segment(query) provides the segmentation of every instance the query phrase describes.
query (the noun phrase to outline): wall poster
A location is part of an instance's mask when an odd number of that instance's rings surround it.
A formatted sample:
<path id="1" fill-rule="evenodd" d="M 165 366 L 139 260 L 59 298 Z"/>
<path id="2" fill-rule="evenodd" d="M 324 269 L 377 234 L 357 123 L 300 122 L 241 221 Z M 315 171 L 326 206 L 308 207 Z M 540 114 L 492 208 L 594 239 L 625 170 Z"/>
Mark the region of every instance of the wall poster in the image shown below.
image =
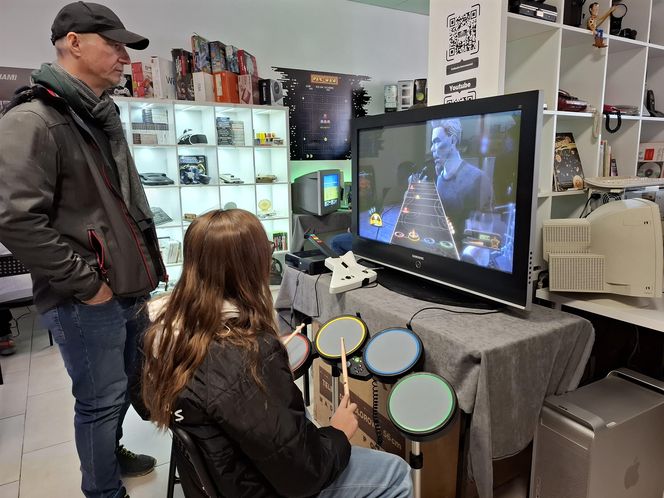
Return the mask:
<path id="1" fill-rule="evenodd" d="M 350 159 L 350 118 L 366 115 L 366 106 L 370 99 L 361 83 L 371 79 L 367 76 L 355 75 L 296 69 L 273 67 L 275 71 L 281 74 L 281 80 L 285 92 L 284 105 L 289 107 L 290 137 L 291 160 L 341 160 Z"/>

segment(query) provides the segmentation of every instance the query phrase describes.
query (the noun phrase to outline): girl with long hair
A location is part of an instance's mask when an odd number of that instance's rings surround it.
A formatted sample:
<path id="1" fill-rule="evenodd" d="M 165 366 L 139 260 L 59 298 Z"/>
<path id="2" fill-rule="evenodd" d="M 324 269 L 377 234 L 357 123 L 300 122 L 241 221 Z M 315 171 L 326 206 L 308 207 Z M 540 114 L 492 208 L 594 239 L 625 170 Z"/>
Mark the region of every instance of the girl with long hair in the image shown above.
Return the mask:
<path id="1" fill-rule="evenodd" d="M 187 431 L 205 456 L 209 472 L 222 496 L 363 497 L 409 497 L 412 491 L 409 466 L 399 457 L 381 452 L 350 446 L 349 440 L 357 429 L 356 406 L 346 395 L 331 420 L 331 426 L 318 428 L 307 418 L 301 393 L 293 380 L 286 351 L 277 334 L 269 282 L 272 247 L 260 222 L 251 212 L 236 209 L 210 212 L 194 220 L 185 234 L 182 275 L 173 292 L 150 303 L 149 310 L 152 323 L 144 338 L 145 363 L 142 378 L 143 400 L 153 421 L 163 430 L 174 423 Z"/>

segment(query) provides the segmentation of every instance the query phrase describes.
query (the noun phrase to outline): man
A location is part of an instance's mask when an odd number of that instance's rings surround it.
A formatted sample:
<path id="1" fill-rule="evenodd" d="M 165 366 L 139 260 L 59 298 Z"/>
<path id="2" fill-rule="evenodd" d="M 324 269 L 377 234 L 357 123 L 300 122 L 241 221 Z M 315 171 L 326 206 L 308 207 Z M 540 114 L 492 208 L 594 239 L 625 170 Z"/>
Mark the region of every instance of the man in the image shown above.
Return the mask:
<path id="1" fill-rule="evenodd" d="M 458 148 L 461 139 L 462 129 L 460 121 L 456 119 L 449 119 L 435 123 L 432 132 L 432 139 L 431 150 L 435 163 L 436 179 L 436 188 L 448 218 L 452 223 L 455 233 L 455 238 L 459 243 L 462 239 L 466 220 L 470 215 L 472 211 L 486 211 L 491 209 L 493 200 L 492 186 L 488 177 L 484 172 L 461 158 Z"/>
<path id="2" fill-rule="evenodd" d="M 154 469 L 155 458 L 134 454 L 119 445 L 122 423 L 129 405 L 127 387 L 134 375 L 138 344 L 145 322 L 142 306 L 159 281 L 167 278 L 159 252 L 152 216 L 123 132 L 117 109 L 105 91 L 117 85 L 130 59 L 125 47 L 144 50 L 150 41 L 125 29 L 119 18 L 107 7 L 94 3 L 78 2 L 65 6 L 53 20 L 51 40 L 56 49 L 57 63 L 44 65 L 33 73 L 33 86 L 17 95 L 9 111 L 0 120 L 0 168 L 4 172 L 0 189 L 0 239 L 32 273 L 34 302 L 43 320 L 57 342 L 72 383 L 75 405 L 75 437 L 82 470 L 82 490 L 87 498 L 126 497 L 119 475 L 143 475 Z"/>

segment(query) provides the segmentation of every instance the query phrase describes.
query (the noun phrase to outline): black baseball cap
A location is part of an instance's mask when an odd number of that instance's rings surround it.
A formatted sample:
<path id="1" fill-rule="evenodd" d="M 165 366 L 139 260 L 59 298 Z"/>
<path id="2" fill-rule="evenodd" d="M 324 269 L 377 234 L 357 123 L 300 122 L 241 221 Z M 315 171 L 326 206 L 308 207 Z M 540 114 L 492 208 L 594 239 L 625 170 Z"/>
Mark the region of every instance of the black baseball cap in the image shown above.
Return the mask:
<path id="1" fill-rule="evenodd" d="M 51 39 L 52 43 L 71 32 L 82 33 L 96 33 L 111 40 L 125 44 L 129 48 L 140 50 L 146 49 L 150 41 L 142 36 L 127 30 L 115 13 L 106 6 L 95 3 L 79 1 L 64 6 L 56 16 L 51 28 Z"/>

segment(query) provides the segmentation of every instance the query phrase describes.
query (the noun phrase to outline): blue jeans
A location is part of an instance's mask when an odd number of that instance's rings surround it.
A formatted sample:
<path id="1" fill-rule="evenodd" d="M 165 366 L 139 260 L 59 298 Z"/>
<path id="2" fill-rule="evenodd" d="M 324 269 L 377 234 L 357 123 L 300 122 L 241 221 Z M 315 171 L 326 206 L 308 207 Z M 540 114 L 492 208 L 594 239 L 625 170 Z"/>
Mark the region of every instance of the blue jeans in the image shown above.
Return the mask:
<path id="1" fill-rule="evenodd" d="M 125 497 L 116 456 L 117 445 L 122 435 L 122 423 L 129 406 L 128 381 L 134 381 L 139 373 L 137 368 L 137 354 L 139 342 L 147 324 L 147 318 L 143 310 L 146 298 L 114 298 L 108 302 L 97 305 L 86 305 L 77 301 L 68 301 L 42 314 L 42 319 L 58 345 L 68 373 L 72 380 L 72 392 L 75 398 L 75 438 L 82 471 L 82 490 L 87 498 L 108 498 Z"/>
<path id="2" fill-rule="evenodd" d="M 322 498 L 409 498 L 413 496 L 413 485 L 411 480 L 410 467 L 403 459 L 395 455 L 388 453 L 356 446 L 352 446 L 350 460 L 345 470 L 329 486 L 322 490 L 318 496 Z"/>

